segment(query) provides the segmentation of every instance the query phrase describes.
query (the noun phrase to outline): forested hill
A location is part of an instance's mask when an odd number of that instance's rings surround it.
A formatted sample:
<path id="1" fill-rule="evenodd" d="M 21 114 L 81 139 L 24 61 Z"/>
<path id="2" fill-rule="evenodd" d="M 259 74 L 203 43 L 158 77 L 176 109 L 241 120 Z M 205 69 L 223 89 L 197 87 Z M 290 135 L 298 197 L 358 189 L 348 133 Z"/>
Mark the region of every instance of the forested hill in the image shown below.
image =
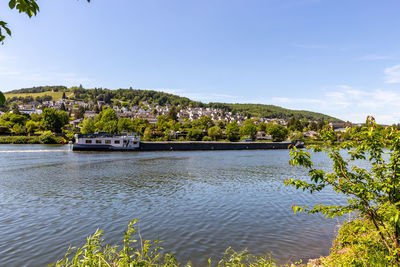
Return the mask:
<path id="1" fill-rule="evenodd" d="M 13 98 L 23 98 L 29 96 L 35 97 L 42 96 L 48 92 L 48 95 L 52 95 L 54 101 L 54 97 L 61 97 L 61 92 L 65 92 L 67 97 L 77 100 L 89 101 L 90 100 L 104 101 L 110 105 L 115 101 L 119 101 L 128 102 L 132 105 L 138 105 L 143 102 L 151 104 L 157 104 L 163 106 L 168 105 L 200 107 L 209 107 L 222 109 L 228 112 L 241 113 L 248 116 L 287 119 L 291 117 L 303 118 L 310 120 L 321 120 L 333 122 L 339 122 L 339 119 L 323 114 L 309 111 L 299 110 L 292 110 L 273 105 L 253 104 L 206 103 L 191 100 L 191 99 L 163 92 L 150 90 L 131 89 L 120 89 L 114 90 L 98 88 L 92 89 L 85 89 L 81 87 L 74 87 L 68 88 L 64 86 L 42 86 L 38 87 L 26 88 L 6 92 L 6 97 L 10 99 Z"/>
<path id="2" fill-rule="evenodd" d="M 287 119 L 293 117 L 302 118 L 310 120 L 321 120 L 333 122 L 341 122 L 341 120 L 321 113 L 314 112 L 303 110 L 294 110 L 288 109 L 273 105 L 257 104 L 242 104 L 238 103 L 234 104 L 224 103 L 215 103 L 216 104 L 226 106 L 230 109 L 240 113 L 249 114 L 252 116 L 264 117 L 273 118 L 282 118 Z M 209 103 L 213 105 L 214 103 Z"/>

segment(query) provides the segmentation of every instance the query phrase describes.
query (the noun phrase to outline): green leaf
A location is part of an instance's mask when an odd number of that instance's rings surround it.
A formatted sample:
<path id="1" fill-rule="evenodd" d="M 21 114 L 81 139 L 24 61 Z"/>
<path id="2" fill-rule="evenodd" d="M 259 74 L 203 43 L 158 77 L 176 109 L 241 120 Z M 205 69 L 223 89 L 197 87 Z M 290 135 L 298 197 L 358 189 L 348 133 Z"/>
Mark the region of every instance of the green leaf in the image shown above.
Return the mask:
<path id="1" fill-rule="evenodd" d="M 14 9 L 14 8 L 16 4 L 16 0 L 10 0 L 9 3 L 9 5 L 10 9 Z"/>

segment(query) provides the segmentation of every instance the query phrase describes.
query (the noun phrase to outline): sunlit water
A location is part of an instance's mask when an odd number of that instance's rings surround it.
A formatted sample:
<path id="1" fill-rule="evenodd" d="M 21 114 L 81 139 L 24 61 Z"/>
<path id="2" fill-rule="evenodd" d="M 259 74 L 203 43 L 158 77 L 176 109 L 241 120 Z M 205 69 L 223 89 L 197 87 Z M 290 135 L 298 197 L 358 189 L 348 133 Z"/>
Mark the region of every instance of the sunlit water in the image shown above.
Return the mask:
<path id="1" fill-rule="evenodd" d="M 0 145 L 0 266 L 44 266 L 54 262 L 63 256 L 70 245 L 81 246 L 85 241 L 85 237 L 100 228 L 104 230 L 106 240 L 114 244 L 122 240 L 124 230 L 131 219 L 138 218 L 142 238 L 165 240 L 163 247 L 177 256 L 178 261 L 185 263 L 190 260 L 196 267 L 205 265 L 209 257 L 216 260 L 221 258 L 226 248 L 231 247 L 237 250 L 248 249 L 252 254 L 259 255 L 270 253 L 280 263 L 327 255 L 336 231 L 337 220 L 327 220 L 322 217 L 299 214 L 294 215 L 290 209 L 293 204 L 308 205 L 344 202 L 344 200 L 329 190 L 313 195 L 284 186 L 284 179 L 290 177 L 299 178 L 304 175 L 304 170 L 289 166 L 289 150 L 170 152 L 80 153 L 68 151 L 68 147 L 33 145 Z M 312 157 L 318 167 L 327 168 L 329 164 L 328 158 L 320 153 Z"/>

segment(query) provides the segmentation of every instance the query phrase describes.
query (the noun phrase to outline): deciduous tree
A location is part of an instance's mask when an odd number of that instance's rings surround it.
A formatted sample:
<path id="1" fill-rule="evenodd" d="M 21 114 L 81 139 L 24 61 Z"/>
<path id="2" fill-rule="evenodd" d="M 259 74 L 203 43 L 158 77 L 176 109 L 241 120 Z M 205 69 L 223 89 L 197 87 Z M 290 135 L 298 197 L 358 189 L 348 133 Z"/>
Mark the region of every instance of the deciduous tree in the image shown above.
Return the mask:
<path id="1" fill-rule="evenodd" d="M 295 148 L 290 152 L 292 158 L 289 162 L 295 166 L 301 166 L 308 170 L 309 179 L 286 179 L 284 184 L 293 186 L 299 189 L 306 190 L 312 193 L 320 191 L 326 188 L 331 188 L 337 193 L 348 197 L 347 204 L 337 205 L 327 205 L 317 204 L 313 207 L 300 207 L 295 205 L 291 208 L 296 212 L 303 211 L 311 214 L 320 212 L 328 217 L 342 216 L 347 213 L 356 213 L 369 221 L 377 231 L 382 247 L 386 249 L 388 258 L 391 262 L 390 266 L 398 266 L 400 262 L 400 142 L 400 133 L 397 128 L 391 127 L 385 130 L 379 129 L 373 118 L 369 117 L 366 123 L 367 128 L 356 134 L 354 141 L 338 143 L 333 129 L 323 130 L 321 134 L 326 146 L 322 147 L 317 146 L 311 147 L 314 152 L 326 152 L 332 162 L 332 172 L 316 168 L 312 162 L 310 152 L 306 150 L 299 150 Z M 361 159 L 365 164 L 365 169 L 360 166 Z"/>

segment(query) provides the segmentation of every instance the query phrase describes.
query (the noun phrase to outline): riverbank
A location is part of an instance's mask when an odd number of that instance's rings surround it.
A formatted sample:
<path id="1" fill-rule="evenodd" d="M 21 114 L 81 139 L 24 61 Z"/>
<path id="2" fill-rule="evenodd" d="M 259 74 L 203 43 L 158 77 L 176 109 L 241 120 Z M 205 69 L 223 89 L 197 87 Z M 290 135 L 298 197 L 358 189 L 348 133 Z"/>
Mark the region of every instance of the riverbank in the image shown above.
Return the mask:
<path id="1" fill-rule="evenodd" d="M 196 151 L 129 153 L 74 153 L 68 150 L 68 146 L 34 145 L 0 145 L 0 192 L 4 206 L 0 219 L 9 223 L 0 225 L 0 237 L 4 245 L 0 252 L 3 266 L 45 266 L 63 257 L 69 246 L 82 246 L 86 236 L 95 232 L 98 228 L 104 230 L 106 240 L 114 244 L 120 243 L 123 231 L 132 218 L 139 218 L 142 238 L 165 240 L 162 246 L 176 256 L 177 261 L 184 263 L 192 260 L 193 266 L 207 266 L 207 259 L 211 256 L 213 263 L 223 257 L 226 248 L 231 246 L 238 252 L 246 248 L 251 254 L 259 256 L 270 253 L 279 266 L 288 262 L 328 255 L 333 240 L 336 221 L 313 216 L 294 215 L 290 208 L 293 202 L 308 205 L 318 202 L 337 204 L 347 200 L 335 197 L 333 192 L 305 196 L 286 188 L 283 182 L 286 177 L 300 176 L 303 172 L 288 166 L 289 150 L 254 150 Z M 328 167 L 328 163 L 323 154 L 317 154 L 317 164 Z"/>
<path id="2" fill-rule="evenodd" d="M 58 137 L 54 136 L 51 132 L 46 132 L 39 136 L 0 136 L 0 144 L 62 144 L 63 138 L 64 137 Z"/>
<path id="3" fill-rule="evenodd" d="M 352 220 L 344 222 L 339 228 L 336 237 L 333 241 L 330 254 L 327 256 L 314 259 L 310 259 L 307 263 L 299 266 L 396 266 L 394 259 L 380 241 L 379 233 L 371 221 L 364 218 L 353 218 Z"/>
<path id="4" fill-rule="evenodd" d="M 208 266 L 235 266 L 270 267 L 283 266 L 287 267 L 291 266 L 295 267 L 340 266 L 394 266 L 393 263 L 387 260 L 388 254 L 378 241 L 378 234 L 373 228 L 372 222 L 364 219 L 357 218 L 346 222 L 339 228 L 337 236 L 333 242 L 330 255 L 323 257 L 311 259 L 305 262 L 289 262 L 283 265 L 276 264 L 272 257 L 268 254 L 261 256 L 255 256 L 251 254 L 246 250 L 237 252 L 230 247 L 226 249 L 224 254 L 219 260 L 213 260 L 209 257 Z M 124 241 L 122 246 L 115 246 L 110 251 L 107 244 L 103 244 L 102 235 L 102 231 L 97 230 L 93 235 L 87 238 L 87 243 L 82 247 L 68 251 L 64 258 L 56 262 L 54 266 L 84 266 L 88 265 L 105 266 L 116 266 L 135 265 L 168 266 L 174 267 L 183 265 L 176 260 L 174 255 L 167 252 L 160 253 L 159 240 L 144 240 L 146 247 L 137 246 L 137 240 L 143 240 L 136 230 L 137 219 L 129 223 L 128 228 L 125 232 Z M 115 254 L 114 251 L 120 251 Z M 145 257 L 142 255 L 150 255 Z"/>

